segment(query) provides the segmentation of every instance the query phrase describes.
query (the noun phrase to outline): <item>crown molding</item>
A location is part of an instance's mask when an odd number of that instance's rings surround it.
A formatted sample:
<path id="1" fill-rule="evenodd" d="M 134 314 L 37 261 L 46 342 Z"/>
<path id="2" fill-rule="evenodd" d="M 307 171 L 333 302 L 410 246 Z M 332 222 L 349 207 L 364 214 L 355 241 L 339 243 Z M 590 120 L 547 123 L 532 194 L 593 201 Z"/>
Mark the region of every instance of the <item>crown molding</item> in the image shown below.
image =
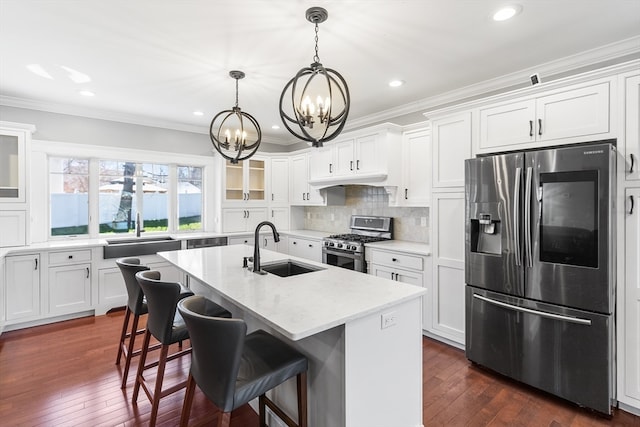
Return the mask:
<path id="1" fill-rule="evenodd" d="M 508 90 L 527 83 L 522 79 L 534 73 L 538 73 L 545 78 L 600 64 L 635 55 L 640 57 L 640 36 L 630 38 L 546 63 L 471 85 L 362 117 L 349 120 L 345 126 L 345 131 L 352 130 L 378 123 L 389 121 L 402 116 L 423 112 L 490 93 Z M 149 117 L 118 112 L 43 101 L 31 100 L 0 95 L 0 105 L 43 111 L 152 127 L 202 134 L 207 134 L 208 130 L 206 127 L 162 120 Z M 291 145 L 300 141 L 294 139 L 263 137 L 263 142 L 280 145 Z"/>
<path id="2" fill-rule="evenodd" d="M 586 67 L 592 67 L 615 60 L 633 56 L 640 56 L 640 36 L 630 38 L 563 58 L 559 60 L 549 62 L 451 91 L 386 110 L 370 115 L 349 121 L 345 129 L 356 128 L 389 120 L 409 114 L 422 112 L 498 91 L 510 90 L 515 86 L 521 86 L 528 83 L 528 76 L 534 73 L 538 73 L 545 77 L 563 74 Z"/>

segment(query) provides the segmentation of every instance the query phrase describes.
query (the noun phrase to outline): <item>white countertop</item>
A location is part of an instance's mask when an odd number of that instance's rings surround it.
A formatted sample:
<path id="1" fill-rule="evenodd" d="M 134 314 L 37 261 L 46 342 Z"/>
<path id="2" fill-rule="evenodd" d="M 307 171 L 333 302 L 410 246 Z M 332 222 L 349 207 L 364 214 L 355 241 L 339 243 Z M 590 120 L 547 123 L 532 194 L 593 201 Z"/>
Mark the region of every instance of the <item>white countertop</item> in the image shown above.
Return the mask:
<path id="1" fill-rule="evenodd" d="M 405 241 L 393 240 L 387 240 L 389 241 L 384 241 L 368 243 L 364 244 L 368 248 L 374 248 L 393 251 L 419 255 L 426 256 L 430 256 L 431 252 L 430 245 L 422 243 Z"/>
<path id="2" fill-rule="evenodd" d="M 324 270 L 283 278 L 271 274 L 260 275 L 242 267 L 243 256 L 253 256 L 253 248 L 245 244 L 177 251 L 160 252 L 159 255 L 200 281 L 208 285 L 218 294 L 250 312 L 291 340 L 299 340 L 304 338 L 423 295 L 427 291 L 422 288 L 282 254 L 264 249 L 260 251 L 262 265 L 278 260 L 293 259 L 302 263 L 323 267 Z"/>

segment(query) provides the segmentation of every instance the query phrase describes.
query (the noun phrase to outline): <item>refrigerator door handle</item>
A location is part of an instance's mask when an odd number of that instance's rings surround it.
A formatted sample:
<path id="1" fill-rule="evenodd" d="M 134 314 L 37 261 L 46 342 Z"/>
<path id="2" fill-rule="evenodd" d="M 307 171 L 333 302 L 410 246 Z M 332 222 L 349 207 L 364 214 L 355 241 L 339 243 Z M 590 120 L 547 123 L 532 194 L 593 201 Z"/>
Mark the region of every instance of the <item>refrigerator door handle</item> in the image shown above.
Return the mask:
<path id="1" fill-rule="evenodd" d="M 532 167 L 528 167 L 526 175 L 525 198 L 524 214 L 525 250 L 526 266 L 532 269 L 533 265 L 532 251 L 531 232 L 531 191 L 532 171 Z"/>
<path id="2" fill-rule="evenodd" d="M 480 300 L 492 304 L 505 308 L 520 312 L 536 315 L 547 318 L 590 326 L 592 322 L 588 319 L 585 319 L 555 314 L 531 309 L 510 304 L 499 301 L 479 295 L 474 293 L 473 297 Z"/>
<path id="3" fill-rule="evenodd" d="M 515 181 L 514 196 L 514 213 L 513 226 L 516 266 L 522 266 L 522 256 L 520 250 L 520 210 L 521 174 L 522 170 L 519 166 L 516 169 Z"/>

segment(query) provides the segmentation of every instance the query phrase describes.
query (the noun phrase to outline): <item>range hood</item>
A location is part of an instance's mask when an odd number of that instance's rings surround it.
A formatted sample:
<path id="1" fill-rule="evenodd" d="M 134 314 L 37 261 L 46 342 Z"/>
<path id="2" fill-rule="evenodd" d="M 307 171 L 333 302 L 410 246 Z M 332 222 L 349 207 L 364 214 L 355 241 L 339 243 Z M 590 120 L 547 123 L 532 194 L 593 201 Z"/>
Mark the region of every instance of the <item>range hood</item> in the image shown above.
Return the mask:
<path id="1" fill-rule="evenodd" d="M 363 185 L 382 186 L 386 182 L 388 175 L 387 173 L 379 172 L 378 173 L 362 174 L 347 176 L 335 176 L 318 178 L 308 180 L 309 184 L 319 189 L 335 186 L 348 185 Z"/>

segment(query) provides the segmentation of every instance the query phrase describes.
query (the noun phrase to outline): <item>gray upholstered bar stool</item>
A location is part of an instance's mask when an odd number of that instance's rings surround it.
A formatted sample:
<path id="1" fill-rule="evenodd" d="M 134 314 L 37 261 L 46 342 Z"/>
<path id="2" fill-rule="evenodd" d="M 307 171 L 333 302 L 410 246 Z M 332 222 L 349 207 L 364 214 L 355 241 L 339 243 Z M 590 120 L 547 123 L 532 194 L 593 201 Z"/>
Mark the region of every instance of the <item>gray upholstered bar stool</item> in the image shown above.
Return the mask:
<path id="1" fill-rule="evenodd" d="M 217 423 L 217 427 L 228 427 L 233 410 L 258 397 L 259 405 L 260 426 L 265 427 L 265 404 L 290 427 L 307 427 L 307 387 L 306 374 L 308 367 L 308 362 L 305 356 L 287 344 L 262 330 L 246 335 L 247 329 L 245 321 L 241 319 L 228 319 L 207 315 L 211 301 L 201 296 L 192 296 L 178 302 L 178 308 L 188 328 L 192 347 L 191 366 L 180 423 L 181 426 L 187 426 L 196 383 L 203 392 L 222 412 Z M 298 410 L 298 420 L 297 424 L 272 401 L 265 396 L 266 392 L 295 376 L 297 380 Z"/>
<path id="2" fill-rule="evenodd" d="M 194 294 L 192 292 L 186 293 L 180 283 L 161 281 L 161 272 L 151 270 L 138 272 L 135 276 L 146 298 L 148 310 L 147 326 L 133 392 L 132 403 L 137 404 L 138 393 L 141 387 L 152 404 L 149 427 L 155 426 L 160 399 L 185 387 L 186 381 L 176 384 L 165 389 L 162 388 L 166 363 L 177 358 L 191 353 L 191 348 L 169 354 L 169 345 L 189 339 L 189 333 L 181 316 L 176 310 L 178 300 Z M 146 364 L 151 336 L 160 342 L 160 354 L 157 362 Z M 208 315 L 224 317 L 231 317 L 231 313 L 213 302 L 209 307 Z M 157 367 L 155 385 L 152 390 L 151 386 L 144 378 L 145 370 Z"/>
<path id="3" fill-rule="evenodd" d="M 136 336 L 144 333 L 146 328 L 138 329 L 137 330 L 140 316 L 147 314 L 147 306 L 144 300 L 144 296 L 135 276 L 136 272 L 149 270 L 149 266 L 141 265 L 139 258 L 121 258 L 116 260 L 116 263 L 120 269 L 125 283 L 128 297 L 120 340 L 119 342 L 116 365 L 120 364 L 121 358 L 124 354 L 125 363 L 122 380 L 121 388 L 125 388 L 132 357 L 139 355 L 141 350 L 134 350 L 135 340 Z M 129 329 L 129 321 L 132 320 L 130 331 Z"/>

